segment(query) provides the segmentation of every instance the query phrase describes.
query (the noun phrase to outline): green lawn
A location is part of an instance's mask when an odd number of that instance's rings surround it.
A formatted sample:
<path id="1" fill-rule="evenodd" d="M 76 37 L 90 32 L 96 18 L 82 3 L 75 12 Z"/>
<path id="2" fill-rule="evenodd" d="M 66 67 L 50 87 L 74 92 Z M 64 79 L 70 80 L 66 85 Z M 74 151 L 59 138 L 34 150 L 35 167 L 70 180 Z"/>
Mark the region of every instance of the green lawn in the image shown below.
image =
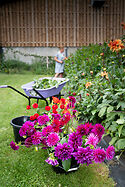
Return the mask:
<path id="1" fill-rule="evenodd" d="M 78 171 L 73 173 L 69 173 L 68 175 L 62 174 L 57 174 L 53 171 L 51 166 L 43 161 L 47 158 L 47 154 L 45 150 L 41 150 L 37 152 L 32 148 L 27 149 L 23 147 L 18 151 L 13 151 L 9 145 L 10 141 L 14 140 L 12 126 L 10 126 L 10 122 L 12 118 L 17 117 L 23 115 L 29 115 L 25 113 L 25 108 L 29 102 L 25 98 L 10 89 L 6 88 L 7 89 L 0 89 L 0 151 L 0 187 L 28 187 L 32 186 L 37 187 L 79 187 L 111 187 L 115 185 L 112 179 L 108 177 L 108 169 L 105 164 L 89 166 L 82 165 Z M 40 77 L 40 75 L 24 74 L 9 74 L 11 75 L 4 74 L 0 74 L 0 85 L 5 84 L 13 86 L 18 89 L 22 91 L 21 86 L 22 85 L 36 78 Z M 46 105 L 43 101 L 40 104 L 42 108 Z"/>

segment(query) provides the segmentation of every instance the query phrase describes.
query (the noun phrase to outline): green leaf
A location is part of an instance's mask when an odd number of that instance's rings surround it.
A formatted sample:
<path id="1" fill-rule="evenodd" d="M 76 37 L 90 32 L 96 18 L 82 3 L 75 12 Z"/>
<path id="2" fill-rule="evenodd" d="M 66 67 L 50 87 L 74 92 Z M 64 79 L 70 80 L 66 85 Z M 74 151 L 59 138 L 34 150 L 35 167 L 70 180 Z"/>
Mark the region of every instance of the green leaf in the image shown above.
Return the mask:
<path id="1" fill-rule="evenodd" d="M 109 112 L 113 111 L 114 107 L 111 106 L 107 108 L 107 113 L 111 113 Z"/>
<path id="2" fill-rule="evenodd" d="M 121 118 L 117 120 L 116 123 L 121 124 L 123 124 L 125 122 L 123 118 L 121 120 Z"/>
<path id="3" fill-rule="evenodd" d="M 125 147 L 125 139 L 121 139 L 117 141 L 116 145 L 118 148 L 119 149 L 124 149 Z"/>
<path id="4" fill-rule="evenodd" d="M 112 145 L 116 142 L 117 138 L 118 137 L 113 137 L 111 141 L 110 140 L 109 145 Z"/>
<path id="5" fill-rule="evenodd" d="M 98 115 L 100 117 L 102 117 L 103 116 L 105 112 L 107 107 L 103 107 L 103 109 L 102 107 Z"/>
<path id="6" fill-rule="evenodd" d="M 96 115 L 95 114 L 97 110 L 93 110 L 92 113 L 92 115 Z"/>
<path id="7" fill-rule="evenodd" d="M 122 125 L 118 128 L 118 132 L 119 136 L 119 138 L 122 132 L 123 125 Z"/>
<path id="8" fill-rule="evenodd" d="M 71 159 L 66 160 L 62 161 L 62 165 L 65 171 L 68 171 L 70 169 L 71 163 Z"/>
<path id="9" fill-rule="evenodd" d="M 62 144 L 66 142 L 66 137 L 63 137 L 60 142 Z"/>

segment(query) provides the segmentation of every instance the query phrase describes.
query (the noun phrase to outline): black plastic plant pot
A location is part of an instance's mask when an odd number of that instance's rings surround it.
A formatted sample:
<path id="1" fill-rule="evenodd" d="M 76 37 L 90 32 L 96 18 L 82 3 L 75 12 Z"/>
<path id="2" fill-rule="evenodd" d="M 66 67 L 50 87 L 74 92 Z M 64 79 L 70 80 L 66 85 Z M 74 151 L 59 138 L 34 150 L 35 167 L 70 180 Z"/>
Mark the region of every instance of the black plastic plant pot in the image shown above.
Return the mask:
<path id="1" fill-rule="evenodd" d="M 20 116 L 22 117 L 13 118 L 10 123 L 13 127 L 13 130 L 16 144 L 17 143 L 22 142 L 23 143 L 25 139 L 19 135 L 19 131 L 21 127 L 22 127 L 25 122 L 30 120 L 30 117 L 28 116 Z"/>
<path id="2" fill-rule="evenodd" d="M 57 166 L 53 166 L 53 170 L 58 174 L 60 173 L 64 173 L 68 174 L 69 172 L 73 172 L 78 170 L 80 165 L 81 164 L 78 164 L 76 160 L 75 160 L 73 156 L 71 162 L 71 167 L 70 168 L 67 172 L 63 169 L 62 162 L 61 160 L 58 160 L 59 164 L 59 166 L 55 167 Z"/>

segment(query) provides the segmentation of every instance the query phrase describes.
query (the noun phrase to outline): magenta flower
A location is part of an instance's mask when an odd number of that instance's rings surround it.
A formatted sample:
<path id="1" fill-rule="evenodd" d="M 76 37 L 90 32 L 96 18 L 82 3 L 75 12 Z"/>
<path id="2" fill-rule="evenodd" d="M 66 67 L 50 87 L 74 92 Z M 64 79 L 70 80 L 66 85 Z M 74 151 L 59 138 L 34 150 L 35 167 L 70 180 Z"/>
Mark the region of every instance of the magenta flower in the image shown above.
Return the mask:
<path id="1" fill-rule="evenodd" d="M 74 103 L 70 102 L 67 104 L 67 109 L 72 108 L 74 108 L 75 107 Z"/>
<path id="2" fill-rule="evenodd" d="M 50 120 L 49 117 L 45 114 L 42 115 L 44 116 L 39 116 L 38 118 L 38 122 L 40 126 L 44 125 Z"/>
<path id="3" fill-rule="evenodd" d="M 80 136 L 75 132 L 74 132 L 70 134 L 69 133 L 69 137 L 68 142 L 71 147 L 75 150 L 78 150 L 76 149 L 80 146 L 82 146 L 82 137 Z"/>
<path id="4" fill-rule="evenodd" d="M 99 137 L 103 137 L 101 136 L 103 135 L 105 131 L 104 127 L 100 124 L 96 124 L 95 126 L 94 124 L 94 127 L 92 131 L 93 133 Z"/>
<path id="5" fill-rule="evenodd" d="M 47 138 L 42 138 L 41 142 L 45 147 L 43 148 L 48 147 L 47 142 Z"/>
<path id="6" fill-rule="evenodd" d="M 113 158 L 115 154 L 115 148 L 112 146 L 108 146 L 108 148 L 106 150 L 106 159 L 109 160 L 113 159 Z"/>
<path id="7" fill-rule="evenodd" d="M 48 135 L 47 141 L 47 145 L 50 147 L 55 146 L 58 142 L 60 139 L 60 138 L 57 133 L 50 133 L 52 134 Z"/>
<path id="8" fill-rule="evenodd" d="M 58 120 L 62 117 L 61 116 L 60 114 L 55 114 L 53 113 L 51 114 L 53 118 Z"/>
<path id="9" fill-rule="evenodd" d="M 83 136 L 86 135 L 86 130 L 85 125 L 82 124 L 78 126 L 76 130 L 76 132 L 79 136 Z"/>
<path id="10" fill-rule="evenodd" d="M 73 103 L 71 104 L 75 104 L 76 102 L 76 101 L 75 97 L 71 96 L 69 96 L 69 100 Z"/>
<path id="11" fill-rule="evenodd" d="M 51 125 L 47 125 L 49 126 L 44 127 L 42 131 L 42 136 L 46 137 L 47 136 L 52 132 L 53 132 L 53 129 Z"/>
<path id="12" fill-rule="evenodd" d="M 77 161 L 77 162 L 82 164 L 86 163 L 87 165 L 92 164 L 93 158 L 93 150 L 89 148 L 91 147 L 82 148 L 84 147 L 78 147 L 77 152 L 71 154 L 75 157 L 75 158 Z"/>
<path id="13" fill-rule="evenodd" d="M 55 166 L 59 164 L 57 160 L 55 159 L 53 159 L 49 157 L 49 158 L 45 160 L 47 163 L 53 166 Z"/>
<path id="14" fill-rule="evenodd" d="M 74 116 L 76 114 L 77 110 L 72 110 Z"/>
<path id="15" fill-rule="evenodd" d="M 98 148 L 94 150 L 93 153 L 94 159 L 96 163 L 101 163 L 105 160 L 106 156 L 106 153 L 104 149 Z"/>
<path id="16" fill-rule="evenodd" d="M 31 130 L 32 131 L 31 129 L 34 129 L 34 126 L 32 122 L 28 121 L 26 121 L 20 129 L 19 132 L 20 136 L 26 136 L 28 131 L 29 131 L 29 134 Z M 32 134 L 32 133 L 31 132 L 31 134 Z"/>
<path id="17" fill-rule="evenodd" d="M 33 144 L 32 143 L 32 139 L 33 138 L 29 137 L 25 140 L 25 146 L 28 148 L 32 146 Z"/>
<path id="18" fill-rule="evenodd" d="M 86 123 L 85 122 L 86 134 L 87 134 L 91 133 L 93 128 L 93 127 L 92 123 L 88 123 L 90 122 Z"/>
<path id="19" fill-rule="evenodd" d="M 73 147 L 72 149 L 68 144 L 69 143 L 63 143 L 63 145 L 59 143 L 55 148 L 55 156 L 59 158 L 58 159 L 64 160 L 63 161 L 71 158 L 71 155 L 73 151 Z"/>
<path id="20" fill-rule="evenodd" d="M 85 144 L 86 145 L 93 145 L 95 148 L 97 144 L 98 144 L 99 140 L 97 136 L 96 137 L 93 133 L 89 133 L 91 134 L 89 135 L 87 140 Z"/>
<path id="21" fill-rule="evenodd" d="M 41 143 L 42 136 L 41 132 L 38 131 L 36 132 L 31 136 L 32 142 L 32 144 L 36 145 Z"/>
<path id="22" fill-rule="evenodd" d="M 17 146 L 12 140 L 10 144 L 10 145 L 13 150 L 18 150 L 19 148 L 18 144 Z"/>

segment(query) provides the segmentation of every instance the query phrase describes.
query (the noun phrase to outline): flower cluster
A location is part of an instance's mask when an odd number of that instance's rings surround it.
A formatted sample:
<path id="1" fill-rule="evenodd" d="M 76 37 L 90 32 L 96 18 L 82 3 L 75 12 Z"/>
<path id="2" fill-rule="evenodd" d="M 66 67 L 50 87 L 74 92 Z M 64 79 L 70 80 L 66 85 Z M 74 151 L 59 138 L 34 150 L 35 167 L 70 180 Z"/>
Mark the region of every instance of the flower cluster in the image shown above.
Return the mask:
<path id="1" fill-rule="evenodd" d="M 124 49 L 124 45 L 120 39 L 116 39 L 118 40 L 110 41 L 111 42 L 107 45 L 110 47 L 110 51 L 111 49 L 114 53 L 114 51 L 118 52 L 119 51 L 122 49 Z"/>
<path id="2" fill-rule="evenodd" d="M 87 123 L 78 125 L 75 130 L 73 125 L 73 121 L 77 122 L 77 110 L 75 110 L 75 106 L 76 100 L 74 96 L 76 95 L 74 92 L 73 96 L 69 96 L 66 100 L 65 98 L 59 99 L 53 96 L 53 101 L 51 105 L 45 107 L 45 112 L 41 115 L 36 113 L 31 117 L 30 115 L 30 120 L 25 122 L 19 131 L 20 136 L 24 137 L 24 143 L 27 148 L 31 146 L 38 146 L 49 150 L 49 157 L 45 161 L 49 164 L 57 167 L 60 163 L 60 161 L 64 162 L 68 162 L 75 158 L 78 164 L 86 164 L 88 165 L 94 163 L 102 163 L 105 159 L 110 160 L 114 157 L 115 151 L 113 146 L 109 146 L 106 150 L 97 146 L 106 130 L 104 128 L 101 124 L 97 124 Z M 14 150 L 18 150 L 19 146 L 12 141 L 10 145 Z M 37 109 L 37 103 L 32 107 Z M 92 85 L 88 84 L 88 87 Z M 29 107 L 26 108 L 29 110 Z"/>

